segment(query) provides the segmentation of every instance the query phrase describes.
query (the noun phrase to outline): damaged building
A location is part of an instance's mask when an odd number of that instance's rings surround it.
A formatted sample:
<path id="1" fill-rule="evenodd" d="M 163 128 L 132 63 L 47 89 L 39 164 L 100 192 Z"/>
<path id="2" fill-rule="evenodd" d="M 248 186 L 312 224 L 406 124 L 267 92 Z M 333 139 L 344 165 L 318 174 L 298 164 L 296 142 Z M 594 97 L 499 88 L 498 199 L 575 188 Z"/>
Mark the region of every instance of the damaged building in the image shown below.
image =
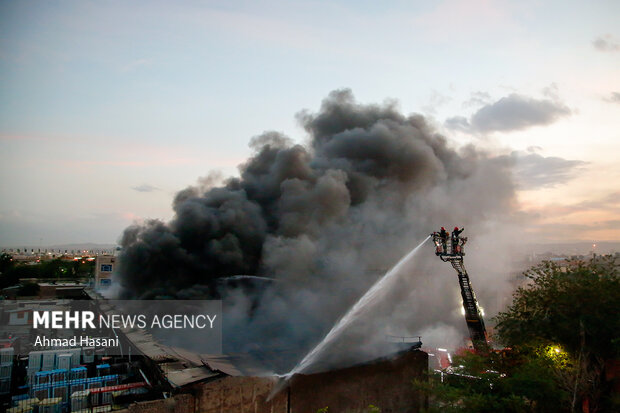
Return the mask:
<path id="1" fill-rule="evenodd" d="M 98 412 L 115 410 L 134 412 L 228 412 L 311 413 L 328 406 L 330 412 L 366 412 L 369 406 L 377 406 L 384 412 L 419 412 L 425 403 L 423 396 L 415 391 L 412 381 L 425 375 L 428 368 L 428 354 L 414 347 L 406 348 L 387 357 L 348 367 L 311 374 L 296 374 L 285 383 L 270 371 L 267 361 L 248 354 L 202 354 L 163 344 L 144 330 L 134 328 L 115 330 L 123 349 L 121 355 L 112 355 L 83 348 L 34 351 L 25 354 L 11 353 L 11 360 L 3 360 L 13 366 L 10 393 L 3 396 L 4 405 L 11 413 L 50 412 Z M 116 309 L 96 293 L 88 291 L 93 306 L 103 313 L 112 313 Z"/>
<path id="2" fill-rule="evenodd" d="M 426 404 L 423 396 L 414 390 L 412 381 L 425 375 L 428 368 L 428 354 L 418 349 L 417 343 L 387 357 L 344 368 L 311 374 L 299 374 L 292 377 L 286 385 L 282 386 L 281 379 L 270 373 L 269 361 L 249 354 L 199 354 L 160 343 L 144 330 L 121 331 L 134 353 L 145 356 L 149 365 L 149 372 L 170 398 L 138 402 L 126 407 L 131 412 L 153 411 L 198 412 L 210 413 L 223 412 L 315 413 L 319 409 L 327 407 L 333 412 L 366 412 L 370 404 L 379 407 L 382 412 L 417 412 Z M 101 304 L 102 309 L 106 309 L 106 304 Z"/>

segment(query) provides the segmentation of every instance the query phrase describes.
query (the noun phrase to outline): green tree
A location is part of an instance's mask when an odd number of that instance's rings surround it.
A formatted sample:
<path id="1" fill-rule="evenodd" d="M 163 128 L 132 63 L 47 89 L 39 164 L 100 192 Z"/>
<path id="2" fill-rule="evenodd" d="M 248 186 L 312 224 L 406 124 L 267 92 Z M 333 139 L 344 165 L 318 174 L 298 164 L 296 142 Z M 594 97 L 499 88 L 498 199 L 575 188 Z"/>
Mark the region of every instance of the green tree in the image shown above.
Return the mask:
<path id="1" fill-rule="evenodd" d="M 559 387 L 570 393 L 569 411 L 577 411 L 585 399 L 589 404 L 591 412 L 613 408 L 610 389 L 605 379 L 605 365 L 607 361 L 618 358 L 620 354 L 620 315 L 620 281 L 616 261 L 612 258 L 577 264 L 564 269 L 550 262 L 546 262 L 529 270 L 525 274 L 532 282 L 515 292 L 512 305 L 496 317 L 499 338 L 506 345 L 518 348 L 531 357 L 550 361 L 549 368 L 554 373 Z"/>
<path id="2" fill-rule="evenodd" d="M 548 370 L 545 359 L 533 358 L 526 358 L 519 354 L 508 352 L 493 352 L 483 355 L 467 352 L 453 358 L 452 368 L 440 373 L 434 371 L 428 381 L 419 380 L 414 382 L 415 388 L 422 391 L 429 396 L 429 413 L 450 412 L 499 412 L 510 413 L 533 412 L 559 412 L 563 410 L 557 407 L 566 399 L 566 393 L 557 390 L 554 375 Z"/>
<path id="3" fill-rule="evenodd" d="M 6 271 L 14 266 L 14 262 L 11 255 L 7 253 L 1 253 L 0 256 L 0 273 L 5 273 Z"/>
<path id="4" fill-rule="evenodd" d="M 589 404 L 589 412 L 620 411 L 620 406 L 614 403 L 609 383 L 605 381 L 605 366 L 607 361 L 617 359 L 619 355 L 620 307 L 620 281 L 618 275 L 618 267 L 613 259 L 600 259 L 587 263 L 578 263 L 568 268 L 561 268 L 548 261 L 525 272 L 531 282 L 515 291 L 511 306 L 496 317 L 498 338 L 507 348 L 503 351 L 495 351 L 485 355 L 467 353 L 454 358 L 450 371 L 432 374 L 429 381 L 415 381 L 415 386 L 429 395 L 429 412 L 579 412 L 585 400 Z"/>
<path id="5" fill-rule="evenodd" d="M 8 287 L 14 285 L 18 282 L 18 277 L 14 273 L 15 264 L 13 260 L 11 255 L 3 252 L 0 256 L 0 289 Z"/>
<path id="6" fill-rule="evenodd" d="M 39 264 L 42 278 L 64 278 L 69 277 L 71 273 L 68 267 L 71 264 L 67 264 L 60 259 L 54 259 L 49 261 L 45 261 Z"/>

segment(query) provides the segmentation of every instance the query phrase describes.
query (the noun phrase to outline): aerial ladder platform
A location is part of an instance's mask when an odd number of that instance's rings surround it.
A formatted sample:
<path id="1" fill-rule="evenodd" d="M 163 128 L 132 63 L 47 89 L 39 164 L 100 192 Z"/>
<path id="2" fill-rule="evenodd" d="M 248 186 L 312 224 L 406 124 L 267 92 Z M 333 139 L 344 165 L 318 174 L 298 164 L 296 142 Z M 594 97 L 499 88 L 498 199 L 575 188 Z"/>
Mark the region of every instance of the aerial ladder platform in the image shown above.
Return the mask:
<path id="1" fill-rule="evenodd" d="M 435 253 L 443 262 L 449 262 L 458 274 L 458 276 L 466 322 L 474 349 L 479 352 L 488 353 L 490 348 L 481 310 L 479 306 L 467 272 L 464 265 L 463 258 L 465 254 L 463 247 L 467 241 L 467 237 L 461 237 L 460 233 L 464 230 L 456 231 L 451 234 L 442 228 L 442 231 L 432 233 L 431 236 L 435 245 Z"/>

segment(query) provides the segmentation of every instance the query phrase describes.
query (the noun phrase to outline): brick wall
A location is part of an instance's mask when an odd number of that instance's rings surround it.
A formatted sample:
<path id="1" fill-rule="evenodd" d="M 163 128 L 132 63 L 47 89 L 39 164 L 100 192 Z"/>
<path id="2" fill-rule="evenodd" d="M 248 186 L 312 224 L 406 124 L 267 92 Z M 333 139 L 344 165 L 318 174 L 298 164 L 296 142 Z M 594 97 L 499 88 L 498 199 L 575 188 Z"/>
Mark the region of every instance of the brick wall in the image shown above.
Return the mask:
<path id="1" fill-rule="evenodd" d="M 227 377 L 209 382 L 197 384 L 187 390 L 192 394 L 179 394 L 170 399 L 135 403 L 127 409 L 127 413 L 140 413 L 144 412 L 165 413 L 316 413 L 319 408 L 329 407 L 328 413 L 367 413 L 370 404 L 380 408 L 382 413 L 416 413 L 420 411 L 425 402 L 422 395 L 413 390 L 412 380 L 423 376 L 427 369 L 428 354 L 420 351 L 409 351 L 395 358 L 377 361 L 367 364 L 323 373 L 295 376 L 290 383 L 290 387 L 281 391 L 270 401 L 266 400 L 277 383 L 275 379 L 259 377 Z"/>
<path id="2" fill-rule="evenodd" d="M 267 403 L 266 399 L 277 382 L 270 378 L 246 377 L 229 377 L 196 386 L 197 412 L 204 413 L 314 413 L 320 408 L 329 407 L 329 413 L 345 412 L 350 413 L 366 413 L 370 404 L 380 408 L 382 413 L 415 413 L 420 411 L 424 401 L 421 395 L 413 390 L 412 379 L 421 377 L 426 371 L 428 364 L 428 355 L 420 351 L 409 351 L 393 359 L 383 360 L 364 365 L 317 374 L 295 376 L 290 383 L 290 388 L 283 390 Z"/>
<path id="3" fill-rule="evenodd" d="M 127 409 L 117 412 L 120 413 L 194 413 L 195 409 L 195 400 L 193 396 L 189 394 L 178 394 L 171 398 L 142 402 L 132 403 Z"/>
<path id="4" fill-rule="evenodd" d="M 254 377 L 228 377 L 200 385 L 196 392 L 198 412 L 203 413 L 273 413 L 287 413 L 287 391 L 282 392 L 269 401 L 267 399 L 276 383 L 275 379 Z"/>
<path id="5" fill-rule="evenodd" d="M 290 407 L 290 413 L 315 413 L 319 408 L 328 407 L 330 413 L 344 412 L 351 413 L 367 413 L 369 404 L 379 407 L 382 413 L 412 413 L 419 412 L 424 402 L 422 395 L 414 391 L 412 382 L 414 378 L 420 378 L 427 369 L 428 361 L 428 354 L 420 351 L 410 351 L 393 360 L 387 360 L 349 368 L 317 374 L 296 376 L 292 381 Z"/>

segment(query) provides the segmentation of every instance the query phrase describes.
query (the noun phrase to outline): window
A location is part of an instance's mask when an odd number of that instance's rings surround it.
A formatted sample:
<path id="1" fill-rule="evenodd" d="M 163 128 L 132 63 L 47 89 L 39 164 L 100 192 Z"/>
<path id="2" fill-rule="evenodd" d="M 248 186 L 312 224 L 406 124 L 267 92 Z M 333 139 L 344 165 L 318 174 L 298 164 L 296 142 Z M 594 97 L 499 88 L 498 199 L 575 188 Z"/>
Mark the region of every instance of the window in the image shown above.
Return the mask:
<path id="1" fill-rule="evenodd" d="M 112 265 L 108 264 L 102 264 L 101 267 L 101 272 L 112 272 Z"/>
<path id="2" fill-rule="evenodd" d="M 109 279 L 101 279 L 100 281 L 100 285 L 103 286 L 107 286 L 111 285 L 111 280 Z"/>

